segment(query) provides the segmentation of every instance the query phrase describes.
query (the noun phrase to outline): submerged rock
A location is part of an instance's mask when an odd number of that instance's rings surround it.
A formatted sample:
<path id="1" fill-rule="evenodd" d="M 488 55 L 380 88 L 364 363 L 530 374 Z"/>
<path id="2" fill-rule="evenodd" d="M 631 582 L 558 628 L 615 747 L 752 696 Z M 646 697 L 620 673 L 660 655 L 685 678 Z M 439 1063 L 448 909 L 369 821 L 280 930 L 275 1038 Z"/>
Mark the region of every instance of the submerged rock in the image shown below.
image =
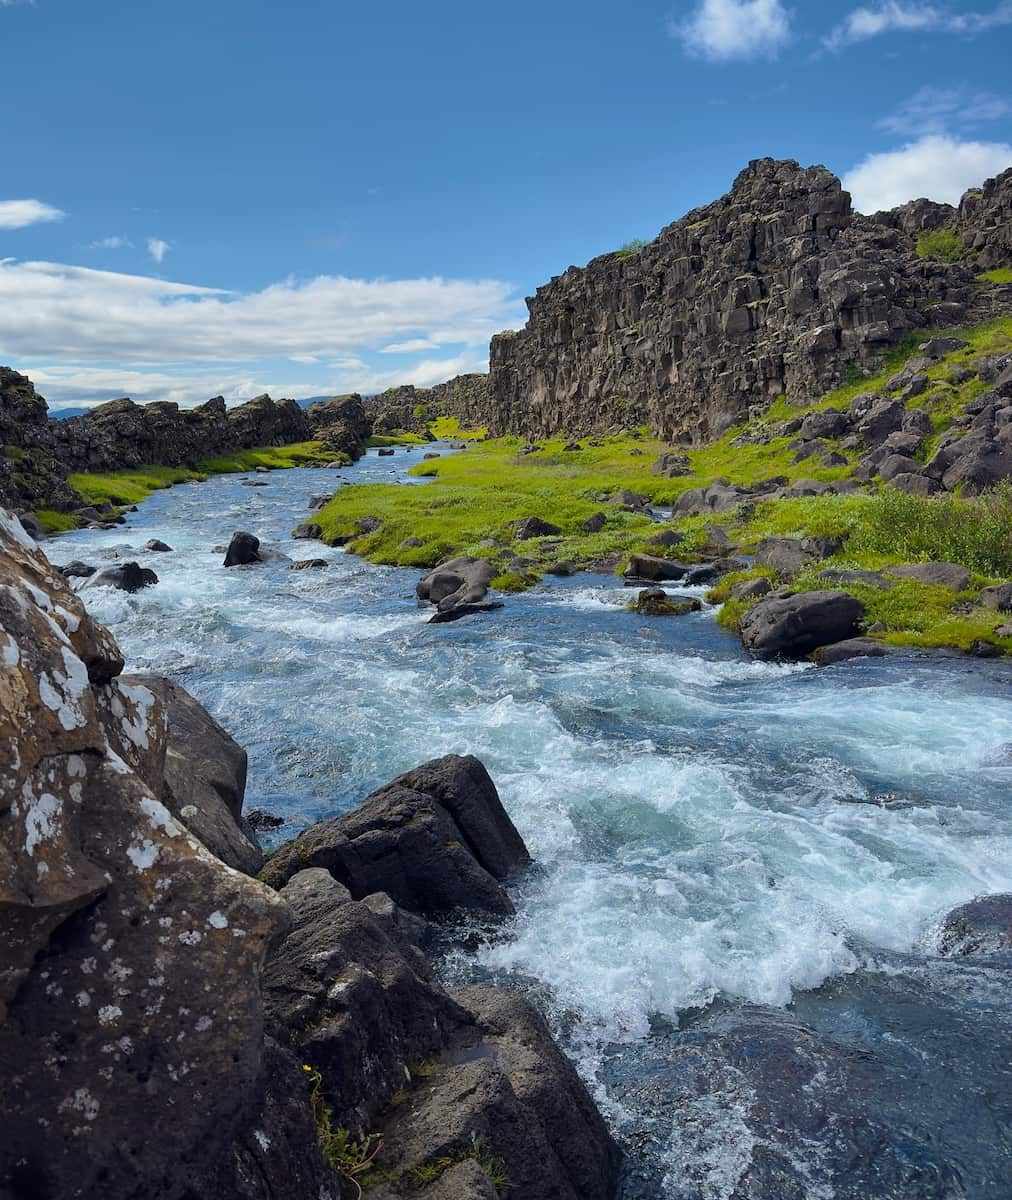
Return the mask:
<path id="1" fill-rule="evenodd" d="M 158 576 L 152 569 L 142 567 L 135 561 L 130 561 L 112 567 L 108 567 L 91 574 L 84 586 L 88 588 L 104 586 L 132 593 L 158 583 Z"/>
<path id="2" fill-rule="evenodd" d="M 702 606 L 700 601 L 694 598 L 678 599 L 673 598 L 661 588 L 647 588 L 640 591 L 634 604 L 629 607 L 642 615 L 657 616 L 679 616 L 701 610 Z"/>
<path id="3" fill-rule="evenodd" d="M 946 956 L 985 955 L 1012 951 L 1012 894 L 997 894 L 978 898 L 952 910 L 945 917 L 939 939 L 939 951 Z"/>
<path id="4" fill-rule="evenodd" d="M 864 607 L 860 601 L 844 592 L 832 591 L 815 591 L 785 596 L 774 596 L 761 600 L 743 615 L 740 622 L 741 638 L 746 649 L 761 657 L 800 658 L 823 646 L 846 640 L 856 635 Z"/>
<path id="5" fill-rule="evenodd" d="M 143 549 L 150 552 L 156 552 L 163 553 L 172 551 L 172 547 L 158 539 L 151 539 L 144 545 Z"/>

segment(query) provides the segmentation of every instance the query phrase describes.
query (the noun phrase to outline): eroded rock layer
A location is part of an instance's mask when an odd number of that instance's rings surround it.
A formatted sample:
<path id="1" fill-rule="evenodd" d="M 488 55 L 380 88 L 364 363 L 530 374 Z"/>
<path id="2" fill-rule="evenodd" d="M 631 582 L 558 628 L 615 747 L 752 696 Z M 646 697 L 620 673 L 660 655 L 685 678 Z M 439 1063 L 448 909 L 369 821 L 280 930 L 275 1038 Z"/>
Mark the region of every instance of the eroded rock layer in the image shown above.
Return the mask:
<path id="1" fill-rule="evenodd" d="M 702 443 L 784 394 L 795 403 L 810 402 L 843 382 L 849 370 L 878 368 L 884 353 L 911 329 L 958 325 L 1012 309 L 1012 288 L 980 288 L 974 273 L 1011 260 L 1012 169 L 966 196 L 958 209 L 922 202 L 870 218 L 856 214 L 838 179 L 824 168 L 762 158 L 749 164 L 723 199 L 685 215 L 638 252 L 607 254 L 555 278 L 528 300 L 530 318 L 525 329 L 492 338 L 488 394 L 471 415 L 496 434 L 513 433 L 535 438 L 563 430 L 571 434 L 646 423 L 665 439 Z M 917 254 L 920 231 L 954 229 L 964 249 L 960 262 L 950 263 Z"/>

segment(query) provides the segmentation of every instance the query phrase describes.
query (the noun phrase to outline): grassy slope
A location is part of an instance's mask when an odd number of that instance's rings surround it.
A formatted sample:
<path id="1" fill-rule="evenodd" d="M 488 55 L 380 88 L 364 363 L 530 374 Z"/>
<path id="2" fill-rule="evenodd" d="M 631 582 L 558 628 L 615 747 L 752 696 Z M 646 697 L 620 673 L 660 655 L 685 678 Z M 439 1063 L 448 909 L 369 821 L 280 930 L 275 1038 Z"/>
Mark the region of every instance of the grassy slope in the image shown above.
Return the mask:
<path id="1" fill-rule="evenodd" d="M 334 456 L 317 442 L 310 441 L 282 447 L 268 447 L 243 451 L 220 458 L 204 460 L 189 467 L 142 466 L 133 470 L 101 474 L 72 474 L 68 481 L 79 493 L 87 504 L 111 503 L 115 505 L 138 504 L 154 491 L 181 483 L 204 479 L 213 474 L 253 471 L 258 466 L 279 469 L 300 466 L 318 466 L 333 460 Z"/>
<path id="2" fill-rule="evenodd" d="M 829 481 L 849 476 L 856 454 L 847 453 L 847 466 L 825 467 L 816 456 L 795 464 L 789 437 L 775 438 L 761 445 L 734 443 L 744 434 L 770 432 L 777 423 L 815 409 L 846 407 L 859 392 L 881 391 L 929 333 L 907 338 L 876 376 L 862 377 L 800 409 L 778 400 L 761 418 L 731 430 L 714 444 L 687 452 L 692 474 L 670 480 L 652 473 L 652 464 L 667 447 L 641 434 L 585 440 L 577 452 L 563 451 L 567 438 L 544 441 L 536 453 L 522 454 L 517 438 L 478 442 L 461 454 L 417 464 L 411 474 L 433 477 L 434 483 L 419 488 L 381 484 L 346 487 L 316 517 L 327 541 L 350 541 L 350 549 L 375 562 L 427 568 L 453 553 L 475 553 L 491 558 L 502 573 L 496 583 L 510 590 L 529 586 L 548 565 L 566 560 L 582 564 L 607 556 L 624 560 L 636 550 L 686 559 L 707 541 L 706 526 L 720 525 L 745 550 L 767 535 L 847 534 L 847 544 L 828 565 L 874 568 L 905 562 L 937 560 L 962 563 L 973 572 L 972 588 L 964 595 L 905 581 L 884 592 L 856 585 L 853 589 L 867 605 L 869 621 L 887 625 L 886 640 L 908 644 L 968 646 L 982 636 L 1012 653 L 1012 640 L 995 638 L 994 629 L 1011 618 L 972 605 L 982 585 L 1012 576 L 1012 493 L 1002 490 L 984 501 L 915 498 L 884 488 L 875 494 L 759 503 L 747 521 L 735 513 L 675 520 L 669 524 L 688 536 L 682 547 L 666 551 L 646 544 L 661 527 L 641 515 L 623 511 L 606 497 L 623 488 L 645 495 L 658 507 L 671 504 L 685 491 L 722 478 L 746 485 L 775 475 Z M 958 385 L 948 378 L 953 368 L 972 364 L 983 355 L 1012 348 L 1012 317 L 953 332 L 970 344 L 929 369 L 930 388 L 908 404 L 925 409 L 939 433 L 985 385 L 977 378 Z M 560 526 L 561 536 L 514 542 L 513 523 L 530 515 Z M 589 536 L 580 531 L 581 523 L 598 510 L 608 514 L 606 529 Z M 369 516 L 383 523 L 377 531 L 361 536 L 358 523 Z M 732 627 L 742 608 L 728 603 L 721 617 Z M 800 589 L 822 586 L 813 572 L 794 583 Z M 439 429 L 440 436 L 463 437 L 459 430 Z M 516 554 L 528 561 L 520 570 L 510 561 Z M 421 540 L 421 546 L 403 545 L 409 539 Z"/>

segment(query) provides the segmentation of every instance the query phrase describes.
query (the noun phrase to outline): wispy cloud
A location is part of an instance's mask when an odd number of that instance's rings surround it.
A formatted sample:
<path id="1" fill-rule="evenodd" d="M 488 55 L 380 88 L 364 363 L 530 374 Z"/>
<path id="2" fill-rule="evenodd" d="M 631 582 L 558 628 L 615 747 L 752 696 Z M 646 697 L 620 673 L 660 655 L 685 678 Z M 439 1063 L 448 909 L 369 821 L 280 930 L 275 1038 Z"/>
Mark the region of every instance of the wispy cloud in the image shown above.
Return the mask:
<path id="1" fill-rule="evenodd" d="M 163 240 L 158 238 L 147 238 L 147 246 L 150 256 L 156 263 L 161 264 L 168 250 L 171 248 L 169 244 Z"/>
<path id="2" fill-rule="evenodd" d="M 63 220 L 66 214 L 59 209 L 36 199 L 18 199 L 14 200 L 0 201 L 0 229 L 17 229 L 27 227 L 38 223 Z"/>
<path id="3" fill-rule="evenodd" d="M 671 21 L 668 32 L 683 43 L 687 52 L 711 61 L 745 60 L 774 57 L 791 39 L 791 17 L 780 0 L 702 0 L 686 19 Z"/>
<path id="4" fill-rule="evenodd" d="M 382 347 L 380 352 L 386 354 L 399 354 L 412 353 L 432 349 L 438 349 L 439 343 L 429 338 L 420 338 L 392 344 Z"/>
<path id="5" fill-rule="evenodd" d="M 897 150 L 869 155 L 843 177 L 844 187 L 851 192 L 855 207 L 861 212 L 870 213 L 895 207 L 911 200 L 924 197 L 943 203 L 956 204 L 966 190 L 1012 165 L 1012 145 L 1005 143 L 962 141 L 949 136 L 927 135 Z"/>
<path id="6" fill-rule="evenodd" d="M 1006 0 L 987 12 L 954 12 L 950 8 L 929 4 L 896 0 L 882 0 L 877 5 L 853 9 L 824 39 L 824 44 L 832 50 L 889 33 L 944 32 L 971 35 L 979 34 L 998 27 L 1012 24 L 1012 0 Z"/>
<path id="7" fill-rule="evenodd" d="M 921 135 L 946 132 L 953 129 L 967 129 L 1012 114 L 1012 103 L 1004 97 L 991 92 L 970 90 L 966 85 L 949 88 L 923 87 L 900 106 L 897 111 L 879 120 L 877 126 L 886 131 L 902 135 Z"/>
<path id="8" fill-rule="evenodd" d="M 124 236 L 115 235 L 96 240 L 89 244 L 89 248 L 94 249 L 112 249 L 131 248 L 134 243 Z"/>

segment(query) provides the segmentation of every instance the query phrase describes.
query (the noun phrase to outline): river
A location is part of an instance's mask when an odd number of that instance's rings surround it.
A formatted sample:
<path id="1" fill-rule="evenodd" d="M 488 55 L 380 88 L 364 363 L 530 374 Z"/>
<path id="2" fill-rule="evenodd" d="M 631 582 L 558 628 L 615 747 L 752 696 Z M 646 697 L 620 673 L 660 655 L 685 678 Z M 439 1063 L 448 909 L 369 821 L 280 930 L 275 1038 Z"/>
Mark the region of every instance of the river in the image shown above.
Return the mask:
<path id="1" fill-rule="evenodd" d="M 194 693 L 250 752 L 247 807 L 265 807 L 287 819 L 280 837 L 351 806 L 400 771 L 441 753 L 474 753 L 486 763 L 538 866 L 514 887 L 518 915 L 506 928 L 445 956 L 447 977 L 490 977 L 526 988 L 546 1013 L 632 1156 L 626 1197 L 717 1200 L 762 1194 L 735 1190 L 760 1137 L 753 1098 L 743 1103 L 738 1083 L 666 1104 L 664 1086 L 685 1086 L 684 1039 L 714 1018 L 777 1007 L 804 1022 L 860 1067 L 885 1141 L 910 1169 L 871 1177 L 814 1137 L 783 1147 L 803 1198 L 956 1197 L 998 1200 L 1012 1195 L 1009 964 L 939 958 L 934 937 L 945 910 L 981 894 L 1012 890 L 1012 669 L 1005 663 L 913 653 L 820 668 L 752 662 L 707 611 L 678 618 L 646 618 L 627 612 L 621 580 L 593 574 L 546 582 L 491 614 L 435 626 L 413 598 L 417 572 L 371 566 L 338 549 L 288 539 L 310 496 L 334 486 L 334 471 L 296 469 L 254 478 L 269 486 L 247 487 L 234 475 L 156 493 L 117 530 L 69 533 L 45 545 L 53 561 L 101 561 L 104 553 L 159 537 L 174 551 L 136 556 L 159 573 L 160 584 L 132 596 L 100 587 L 83 591 L 89 610 L 113 629 L 131 669 L 170 674 Z M 324 557 L 328 568 L 290 573 L 281 563 L 226 571 L 216 550 L 242 528 L 295 558 Z M 420 453 L 400 450 L 392 457 L 370 456 L 340 473 L 344 480 L 400 480 Z"/>

